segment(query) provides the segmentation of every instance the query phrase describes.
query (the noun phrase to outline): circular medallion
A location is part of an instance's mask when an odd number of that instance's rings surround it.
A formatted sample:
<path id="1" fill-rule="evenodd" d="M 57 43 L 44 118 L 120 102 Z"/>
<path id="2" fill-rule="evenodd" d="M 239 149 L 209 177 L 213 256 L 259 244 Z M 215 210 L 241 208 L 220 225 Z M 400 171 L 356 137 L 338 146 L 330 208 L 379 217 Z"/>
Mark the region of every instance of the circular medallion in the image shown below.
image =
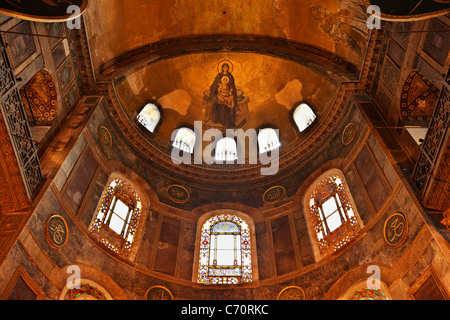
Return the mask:
<path id="1" fill-rule="evenodd" d="M 355 135 L 356 130 L 355 129 L 355 124 L 353 123 L 349 123 L 345 128 L 342 135 L 342 142 L 345 146 L 346 145 L 350 144 L 353 139 Z"/>
<path id="2" fill-rule="evenodd" d="M 110 133 L 108 129 L 104 126 L 100 126 L 98 129 L 98 135 L 100 140 L 105 146 L 110 147 L 112 144 L 112 138 Z"/>
<path id="3" fill-rule="evenodd" d="M 65 245 L 67 241 L 68 237 L 68 228 L 64 218 L 58 215 L 52 215 L 47 221 L 45 228 L 45 234 L 46 238 L 50 245 L 54 248 L 59 248 Z"/>
<path id="4" fill-rule="evenodd" d="M 178 203 L 184 203 L 188 201 L 190 197 L 190 195 L 187 189 L 182 186 L 178 185 L 172 185 L 167 188 L 167 193 L 170 199 L 175 202 Z"/>
<path id="5" fill-rule="evenodd" d="M 268 204 L 274 203 L 280 200 L 284 197 L 285 193 L 285 188 L 281 186 L 276 186 L 269 188 L 263 195 L 263 201 Z"/>
<path id="6" fill-rule="evenodd" d="M 162 286 L 153 286 L 147 291 L 146 295 L 146 299 L 149 300 L 173 300 L 173 296 L 171 292 L 166 288 Z"/>
<path id="7" fill-rule="evenodd" d="M 284 288 L 278 295 L 277 300 L 305 300 L 305 294 L 303 290 L 299 287 L 295 286 L 291 286 Z"/>
<path id="8" fill-rule="evenodd" d="M 387 245 L 394 247 L 396 247 L 402 244 L 406 238 L 408 230 L 408 225 L 406 217 L 400 212 L 397 212 L 390 215 L 386 220 L 383 230 L 384 239 Z"/>

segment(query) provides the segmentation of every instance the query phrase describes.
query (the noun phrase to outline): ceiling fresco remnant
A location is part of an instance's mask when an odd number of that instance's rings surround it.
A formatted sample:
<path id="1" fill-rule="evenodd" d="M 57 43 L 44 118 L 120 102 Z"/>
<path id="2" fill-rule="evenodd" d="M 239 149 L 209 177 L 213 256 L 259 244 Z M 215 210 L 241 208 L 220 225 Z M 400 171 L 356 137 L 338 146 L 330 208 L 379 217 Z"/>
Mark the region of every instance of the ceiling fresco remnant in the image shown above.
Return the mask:
<path id="1" fill-rule="evenodd" d="M 90 3 L 90 9 L 84 15 L 91 46 L 94 70 L 98 70 L 101 65 L 127 52 L 165 39 L 197 35 L 232 34 L 260 35 L 281 38 L 307 44 L 333 53 L 360 68 L 363 60 L 363 51 L 367 43 L 368 33 L 366 23 L 367 17 L 363 0 L 304 0 L 300 1 L 282 0 L 260 0 L 257 7 L 252 0 L 236 1 L 201 1 L 194 5 L 192 1 L 164 0 L 151 1 L 141 0 L 126 2 L 119 0 L 98 0 Z"/>

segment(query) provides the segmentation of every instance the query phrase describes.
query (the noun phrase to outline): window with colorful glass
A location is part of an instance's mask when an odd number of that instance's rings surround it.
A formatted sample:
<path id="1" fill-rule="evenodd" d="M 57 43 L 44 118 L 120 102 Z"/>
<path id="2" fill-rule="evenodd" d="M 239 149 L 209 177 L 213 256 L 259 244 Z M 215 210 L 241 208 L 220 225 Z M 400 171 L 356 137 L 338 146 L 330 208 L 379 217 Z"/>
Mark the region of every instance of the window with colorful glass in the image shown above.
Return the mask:
<path id="1" fill-rule="evenodd" d="M 142 208 L 140 197 L 130 183 L 121 179 L 113 179 L 110 183 L 105 192 L 95 218 L 90 227 L 91 234 L 100 242 L 108 248 L 117 253 L 124 256 L 128 256 L 133 243 Z"/>
<path id="2" fill-rule="evenodd" d="M 380 290 L 373 288 L 363 288 L 354 292 L 348 299 L 349 300 L 389 300 L 384 293 Z"/>
<path id="3" fill-rule="evenodd" d="M 312 223 L 319 246 L 320 253 L 324 256 L 331 254 L 344 246 L 354 238 L 360 229 L 360 224 L 354 212 L 353 208 L 342 179 L 336 175 L 331 175 L 319 182 L 310 196 L 309 204 Z"/>
<path id="4" fill-rule="evenodd" d="M 198 283 L 205 284 L 234 284 L 252 282 L 251 250 L 250 249 L 250 231 L 247 222 L 235 215 L 231 214 L 221 214 L 213 217 L 208 220 L 203 224 L 201 232 L 200 254 L 198 276 Z"/>

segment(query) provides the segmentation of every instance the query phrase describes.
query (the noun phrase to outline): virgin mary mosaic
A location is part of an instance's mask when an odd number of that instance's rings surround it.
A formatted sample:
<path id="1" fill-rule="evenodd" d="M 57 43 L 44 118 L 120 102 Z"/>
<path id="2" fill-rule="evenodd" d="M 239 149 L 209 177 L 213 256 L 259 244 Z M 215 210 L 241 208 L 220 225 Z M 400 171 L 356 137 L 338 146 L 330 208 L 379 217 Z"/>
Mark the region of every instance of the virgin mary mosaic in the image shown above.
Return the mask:
<path id="1" fill-rule="evenodd" d="M 248 113 L 248 98 L 244 97 L 243 91 L 236 87 L 235 79 L 232 74 L 233 70 L 233 64 L 228 60 L 222 60 L 218 65 L 218 73 L 209 89 L 204 92 L 204 100 L 207 104 L 207 113 L 206 111 L 207 120 L 216 126 L 230 127 L 232 128 L 242 126 L 246 121 L 246 116 Z"/>

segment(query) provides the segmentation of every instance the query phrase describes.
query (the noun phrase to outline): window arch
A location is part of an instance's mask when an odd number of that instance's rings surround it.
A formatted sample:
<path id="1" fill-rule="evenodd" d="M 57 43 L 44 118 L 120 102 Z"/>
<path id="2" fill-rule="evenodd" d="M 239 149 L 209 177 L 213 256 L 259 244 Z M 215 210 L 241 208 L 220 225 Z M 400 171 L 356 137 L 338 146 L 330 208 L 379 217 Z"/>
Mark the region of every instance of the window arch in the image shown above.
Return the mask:
<path id="1" fill-rule="evenodd" d="M 183 151 L 191 153 L 193 152 L 196 139 L 194 131 L 188 128 L 184 127 L 182 127 L 177 130 L 175 138 L 173 142 L 172 146 Z"/>
<path id="2" fill-rule="evenodd" d="M 109 184 L 104 194 L 94 219 L 90 227 L 91 234 L 101 243 L 114 252 L 123 256 L 128 257 L 131 250 L 142 209 L 142 205 L 140 197 L 131 184 L 124 180 L 115 177 Z"/>
<path id="3" fill-rule="evenodd" d="M 301 103 L 301 104 L 297 106 L 293 114 L 293 118 L 300 132 L 302 132 L 309 126 L 313 123 L 316 118 L 317 117 L 312 109 L 305 103 Z"/>
<path id="4" fill-rule="evenodd" d="M 225 137 L 217 141 L 217 143 L 215 149 L 215 160 L 224 161 L 232 161 L 237 160 L 237 149 L 236 142 L 233 138 L 229 137 Z"/>
<path id="5" fill-rule="evenodd" d="M 377 285 L 372 284 L 368 284 L 367 279 L 357 282 L 345 291 L 338 300 L 392 300 L 390 292 L 387 286 L 383 281 L 379 281 Z"/>
<path id="6" fill-rule="evenodd" d="M 259 153 L 263 153 L 274 150 L 280 147 L 281 146 L 278 135 L 276 130 L 271 128 L 264 128 L 259 131 L 258 135 L 258 139 Z"/>
<path id="7" fill-rule="evenodd" d="M 112 296 L 111 296 L 107 290 L 98 284 L 90 280 L 83 279 L 79 279 L 79 282 L 71 286 L 72 287 L 65 286 L 60 296 L 60 300 L 113 300 Z"/>
<path id="8" fill-rule="evenodd" d="M 146 129 L 153 133 L 155 129 L 161 118 L 161 114 L 158 108 L 155 104 L 151 103 L 147 103 L 137 116 L 137 119 L 139 123 L 143 125 Z"/>
<path id="9" fill-rule="evenodd" d="M 198 277 L 196 282 L 207 285 L 212 284 L 230 284 L 247 283 L 252 281 L 252 265 L 250 237 L 250 229 L 248 223 L 241 218 L 235 215 L 226 213 L 213 216 L 202 225 L 200 243 Z"/>
<path id="10" fill-rule="evenodd" d="M 320 255 L 325 256 L 330 255 L 344 246 L 352 240 L 357 234 L 361 227 L 359 220 L 357 217 L 343 181 L 340 175 L 335 174 L 331 174 L 320 180 L 315 186 L 309 197 L 309 204 L 310 217 L 313 229 L 319 247 Z"/>

